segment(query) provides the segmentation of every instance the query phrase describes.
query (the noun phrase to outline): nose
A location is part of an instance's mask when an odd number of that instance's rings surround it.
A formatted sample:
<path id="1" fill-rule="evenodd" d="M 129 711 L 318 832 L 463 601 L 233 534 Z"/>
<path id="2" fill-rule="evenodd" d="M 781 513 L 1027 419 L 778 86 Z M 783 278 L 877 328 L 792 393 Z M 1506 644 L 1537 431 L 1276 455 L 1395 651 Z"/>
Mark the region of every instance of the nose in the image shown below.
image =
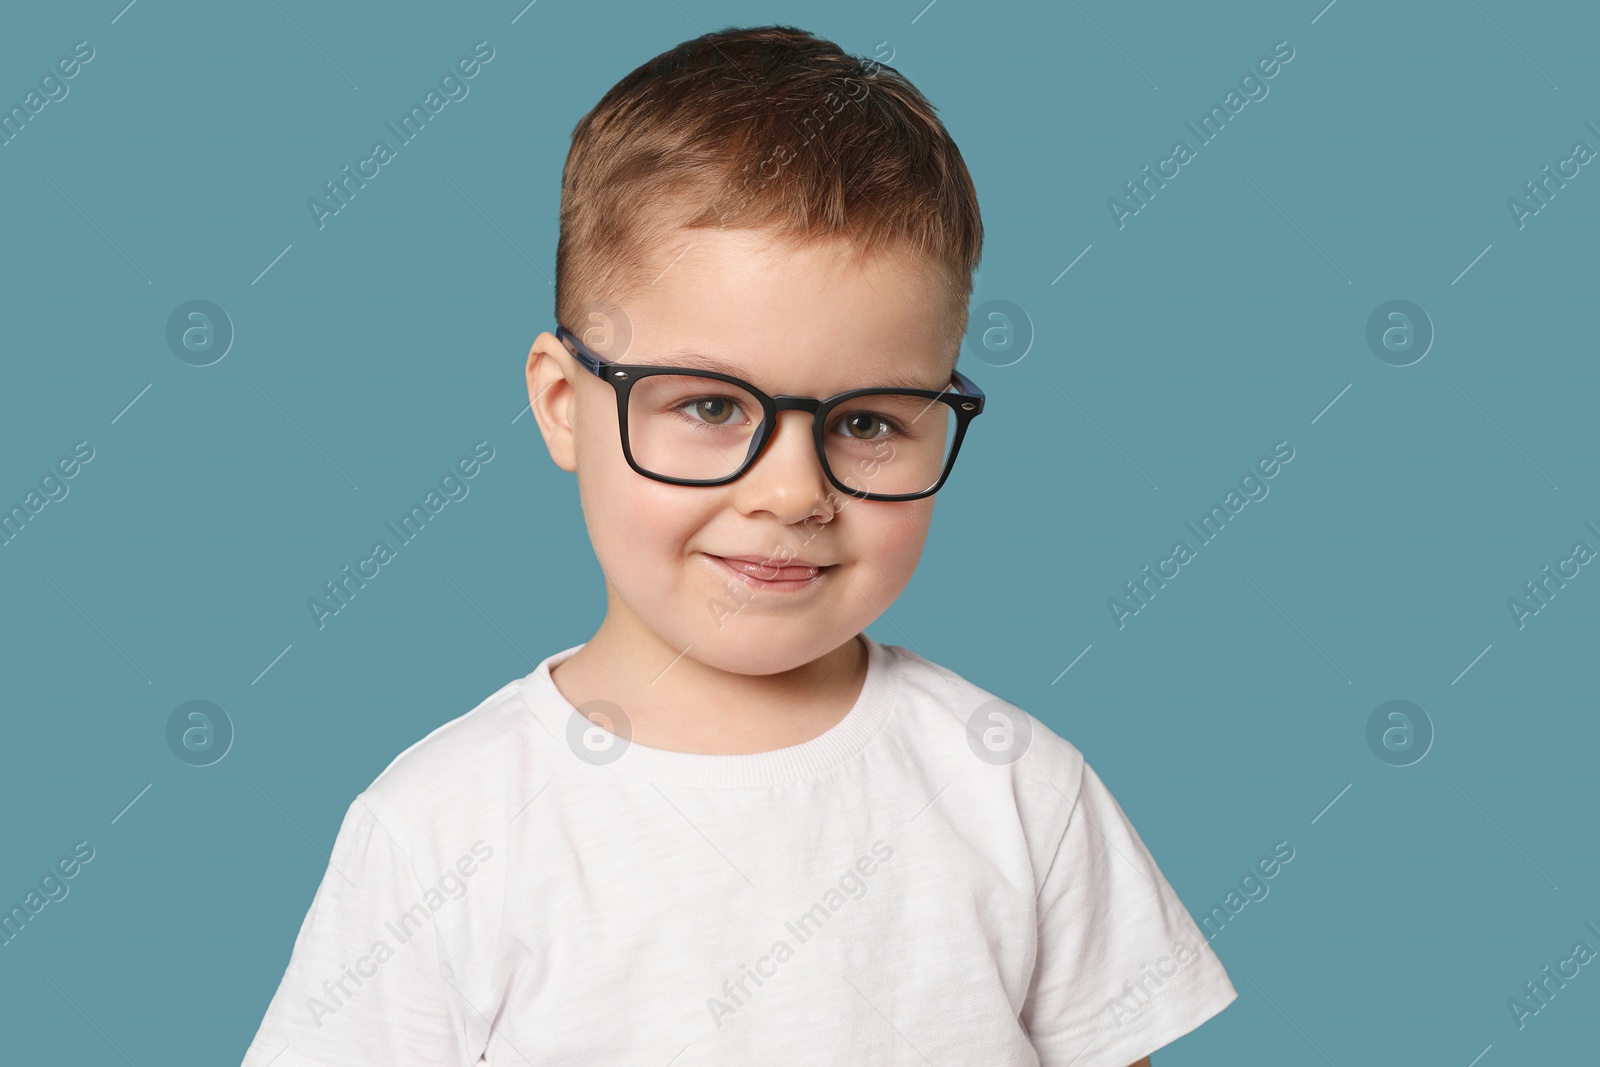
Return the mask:
<path id="1" fill-rule="evenodd" d="M 736 505 L 743 514 L 765 511 L 775 516 L 786 525 L 793 525 L 820 513 L 831 519 L 832 486 L 821 466 L 812 437 L 812 415 L 803 411 L 778 412 L 772 435 L 750 469 L 733 484 Z"/>

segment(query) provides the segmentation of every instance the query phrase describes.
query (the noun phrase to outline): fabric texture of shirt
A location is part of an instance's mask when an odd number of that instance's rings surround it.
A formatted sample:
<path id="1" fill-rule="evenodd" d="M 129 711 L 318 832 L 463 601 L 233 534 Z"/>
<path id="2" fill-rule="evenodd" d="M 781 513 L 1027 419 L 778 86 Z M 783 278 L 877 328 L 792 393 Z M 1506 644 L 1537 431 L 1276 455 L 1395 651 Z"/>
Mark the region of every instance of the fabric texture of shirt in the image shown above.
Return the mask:
<path id="1" fill-rule="evenodd" d="M 550 669 L 583 646 L 563 650 L 407 749 L 349 806 L 286 968 L 242 1067 L 456 1067 L 589 1063 L 657 1065 L 820 1064 L 1127 1067 L 1213 1017 L 1238 996 L 1223 967 L 1116 801 L 1077 749 L 1024 711 L 920 656 L 861 634 L 869 662 L 863 690 L 846 716 L 822 735 L 796 746 L 744 756 L 675 752 L 629 743 L 581 716 L 554 685 Z"/>

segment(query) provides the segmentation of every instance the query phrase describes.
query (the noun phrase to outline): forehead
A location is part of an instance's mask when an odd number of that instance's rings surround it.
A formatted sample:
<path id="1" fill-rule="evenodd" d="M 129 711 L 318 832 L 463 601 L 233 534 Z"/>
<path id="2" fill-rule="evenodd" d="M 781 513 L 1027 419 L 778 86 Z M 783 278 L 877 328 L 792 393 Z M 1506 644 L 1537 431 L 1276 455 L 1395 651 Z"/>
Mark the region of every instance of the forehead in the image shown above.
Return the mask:
<path id="1" fill-rule="evenodd" d="M 768 393 L 822 396 L 864 387 L 943 389 L 949 384 L 957 353 L 950 336 L 951 294 L 940 270 L 912 251 L 894 251 L 856 258 L 848 247 L 832 241 L 799 246 L 756 231 L 686 230 L 653 253 L 661 265 L 646 273 L 656 278 L 626 305 L 633 333 L 627 359 L 632 362 L 691 367 L 737 376 Z"/>
<path id="2" fill-rule="evenodd" d="M 899 369 L 885 369 L 876 373 L 865 370 L 848 371 L 860 380 L 842 386 L 811 386 L 806 388 L 819 390 L 817 395 L 840 392 L 850 389 L 871 387 L 917 389 L 944 389 L 952 376 L 948 373 L 898 365 Z M 745 380 L 769 393 L 791 392 L 795 389 L 768 388 L 769 383 L 759 379 L 768 376 L 752 368 L 753 364 L 763 361 L 728 359 L 693 351 L 678 349 L 636 361 L 657 365 L 669 365 L 718 372 Z"/>

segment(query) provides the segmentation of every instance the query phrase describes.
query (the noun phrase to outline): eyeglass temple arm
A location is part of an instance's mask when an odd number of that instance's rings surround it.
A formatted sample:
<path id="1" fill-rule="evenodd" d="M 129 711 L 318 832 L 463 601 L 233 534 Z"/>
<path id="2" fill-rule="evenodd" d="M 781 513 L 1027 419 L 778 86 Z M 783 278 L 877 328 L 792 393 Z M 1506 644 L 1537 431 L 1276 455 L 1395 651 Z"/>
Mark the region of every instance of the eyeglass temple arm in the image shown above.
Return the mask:
<path id="1" fill-rule="evenodd" d="M 584 348 L 578 338 L 563 326 L 558 324 L 556 333 L 558 338 L 579 363 L 596 376 L 603 377 L 605 368 L 608 364 L 597 356 L 589 354 Z"/>

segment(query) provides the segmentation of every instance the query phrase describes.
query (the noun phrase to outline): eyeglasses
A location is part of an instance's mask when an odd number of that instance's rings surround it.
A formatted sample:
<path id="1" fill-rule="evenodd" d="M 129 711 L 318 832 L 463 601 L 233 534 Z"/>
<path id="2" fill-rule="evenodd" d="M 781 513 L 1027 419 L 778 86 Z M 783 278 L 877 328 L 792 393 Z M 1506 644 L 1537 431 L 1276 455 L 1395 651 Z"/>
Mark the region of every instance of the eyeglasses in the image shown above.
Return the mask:
<path id="1" fill-rule="evenodd" d="M 952 373 L 953 389 L 866 388 L 851 390 L 825 399 L 767 394 L 739 378 L 705 369 L 611 362 L 596 353 L 559 323 L 556 337 L 585 368 L 614 387 L 623 453 L 632 470 L 653 480 L 684 486 L 716 486 L 731 483 L 750 469 L 770 439 L 780 411 L 799 410 L 812 413 L 814 442 L 821 466 L 831 484 L 843 492 L 864 500 L 902 501 L 931 496 L 945 483 L 971 420 L 982 412 L 986 394 L 959 370 Z"/>

